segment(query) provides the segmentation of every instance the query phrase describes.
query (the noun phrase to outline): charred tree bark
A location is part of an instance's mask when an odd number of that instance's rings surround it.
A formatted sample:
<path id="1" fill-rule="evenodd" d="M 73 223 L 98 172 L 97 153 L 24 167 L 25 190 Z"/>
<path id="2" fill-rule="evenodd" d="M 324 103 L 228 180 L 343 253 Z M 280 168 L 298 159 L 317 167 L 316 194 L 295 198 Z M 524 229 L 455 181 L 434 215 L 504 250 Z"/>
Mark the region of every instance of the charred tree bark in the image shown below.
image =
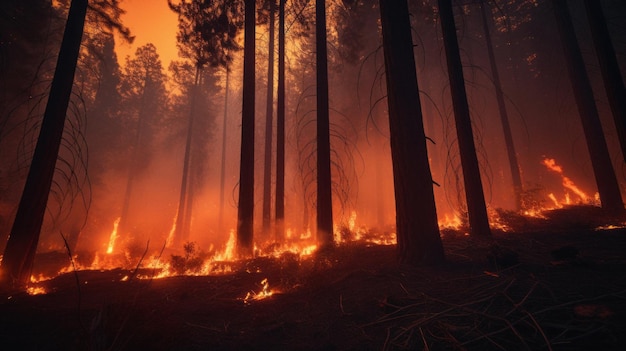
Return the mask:
<path id="1" fill-rule="evenodd" d="M 329 95 L 328 92 L 328 77 L 326 23 L 326 12 L 325 0 L 316 0 L 316 63 L 317 85 L 317 237 L 322 247 L 330 247 L 334 246 L 333 231 L 332 192 L 330 149 Z"/>
<path id="2" fill-rule="evenodd" d="M 407 0 L 380 0 L 380 8 L 388 97 L 389 121 L 396 208 L 396 223 L 398 255 L 400 262 L 413 265 L 434 264 L 443 262 L 444 254 L 438 226 L 432 179 L 428 158 L 414 57 Z"/>
<path id="3" fill-rule="evenodd" d="M 277 106 L 277 142 L 276 177 L 275 204 L 275 222 L 276 240 L 280 242 L 284 240 L 284 205 L 285 201 L 284 197 L 285 181 L 285 0 L 279 0 L 278 59 Z"/>
<path id="4" fill-rule="evenodd" d="M 268 74 L 267 89 L 266 112 L 265 146 L 264 165 L 263 193 L 262 216 L 263 233 L 269 234 L 271 223 L 271 188 L 272 151 L 273 129 L 274 75 L 274 63 L 275 9 L 275 4 L 274 0 L 270 0 L 269 23 L 268 63 Z"/>
<path id="5" fill-rule="evenodd" d="M 226 81 L 225 86 L 224 109 L 223 123 L 222 140 L 221 168 L 220 175 L 220 200 L 219 204 L 218 227 L 218 233 L 222 233 L 224 228 L 223 227 L 224 216 L 225 196 L 225 180 L 226 158 L 226 148 L 227 132 L 228 110 L 229 89 L 230 77 L 230 71 L 228 67 L 226 67 Z"/>
<path id="6" fill-rule="evenodd" d="M 592 87 L 587 74 L 585 64 L 576 37 L 566 1 L 562 0 L 553 0 L 556 22 L 563 48 L 571 84 L 581 120 L 596 182 L 602 206 L 606 211 L 618 213 L 624 210 L 621 193 L 610 157 L 594 97 Z"/>
<path id="7" fill-rule="evenodd" d="M 478 161 L 475 147 L 463 72 L 452 6 L 452 0 L 438 0 L 439 11 L 448 70 L 456 126 L 457 136 L 460 152 L 469 221 L 470 235 L 490 235 L 490 231 Z"/>
<path id="8" fill-rule="evenodd" d="M 509 169 L 511 174 L 513 186 L 515 203 L 518 211 L 522 208 L 521 194 L 523 190 L 520 169 L 515 149 L 505 101 L 498 69 L 488 24 L 486 8 L 487 3 L 483 0 L 480 5 L 481 7 L 482 21 L 490 64 L 499 112 L 509 164 Z"/>
<path id="9" fill-rule="evenodd" d="M 601 2 L 597 0 L 585 0 L 585 6 L 593 40 L 601 71 L 606 92 L 613 116 L 624 160 L 626 163 L 626 91 L 615 52 L 602 8 Z"/>
<path id="10" fill-rule="evenodd" d="M 242 112 L 242 122 L 240 170 L 237 234 L 238 251 L 242 255 L 252 255 L 253 246 L 254 189 L 254 145 L 255 137 L 254 133 L 255 123 L 255 17 L 256 11 L 255 0 L 245 0 L 244 43 L 244 76 Z"/>
<path id="11" fill-rule="evenodd" d="M 61 141 L 78 58 L 88 4 L 88 0 L 72 0 L 48 100 L 43 118 L 40 132 L 20 202 L 4 253 L 2 262 L 0 279 L 3 283 L 16 287 L 22 287 L 28 283 L 32 269 L 55 169 L 56 162 Z"/>
<path id="12" fill-rule="evenodd" d="M 196 67 L 194 82 L 191 92 L 189 117 L 188 121 L 187 136 L 185 147 L 185 152 L 183 162 L 183 168 L 178 210 L 176 220 L 174 239 L 174 244 L 178 246 L 183 245 L 189 234 L 189 217 L 188 213 L 192 210 L 188 207 L 191 188 L 190 171 L 192 151 L 192 143 L 194 127 L 195 111 L 195 107 L 200 81 L 201 67 Z"/>

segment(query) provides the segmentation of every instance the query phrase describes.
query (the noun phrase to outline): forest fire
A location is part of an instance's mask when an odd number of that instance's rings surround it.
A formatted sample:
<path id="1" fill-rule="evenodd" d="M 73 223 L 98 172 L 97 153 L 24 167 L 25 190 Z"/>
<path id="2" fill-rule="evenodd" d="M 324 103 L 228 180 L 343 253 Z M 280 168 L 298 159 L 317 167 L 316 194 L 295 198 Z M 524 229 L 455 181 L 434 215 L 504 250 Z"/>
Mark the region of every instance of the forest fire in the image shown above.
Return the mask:
<path id="1" fill-rule="evenodd" d="M 623 69 L 626 65 L 626 1 L 506 0 L 457 1 L 447 0 L 170 0 L 166 1 L 10 0 L 0 4 L 0 347 L 29 350 L 248 350 L 362 350 L 621 349 L 626 343 L 626 111 Z"/>

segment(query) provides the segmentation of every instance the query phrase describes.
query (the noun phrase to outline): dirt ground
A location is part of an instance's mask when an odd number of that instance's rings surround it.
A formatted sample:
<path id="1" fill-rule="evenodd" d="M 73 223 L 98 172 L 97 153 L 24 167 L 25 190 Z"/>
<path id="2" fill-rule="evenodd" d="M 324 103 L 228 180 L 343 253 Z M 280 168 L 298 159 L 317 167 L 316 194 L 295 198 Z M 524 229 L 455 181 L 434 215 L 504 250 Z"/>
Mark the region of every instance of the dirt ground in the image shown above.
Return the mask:
<path id="1" fill-rule="evenodd" d="M 84 271 L 64 274 L 44 283 L 48 294 L 4 293 L 0 298 L 0 349 L 9 350 L 451 350 L 622 350 L 626 344 L 626 229 L 600 226 L 617 220 L 605 218 L 592 208 L 555 212 L 542 221 L 503 213 L 509 224 L 516 226 L 515 232 L 495 231 L 492 239 L 472 238 L 455 231 L 443 231 L 447 262 L 441 267 L 409 267 L 396 264 L 394 246 L 374 246 L 361 243 L 345 244 L 328 254 L 304 259 L 289 254 L 278 258 L 258 258 L 238 263 L 234 273 L 216 276 L 183 276 L 160 279 L 121 279 L 134 273 L 126 270 Z M 268 284 L 265 295 L 262 282 L 265 278 Z"/>

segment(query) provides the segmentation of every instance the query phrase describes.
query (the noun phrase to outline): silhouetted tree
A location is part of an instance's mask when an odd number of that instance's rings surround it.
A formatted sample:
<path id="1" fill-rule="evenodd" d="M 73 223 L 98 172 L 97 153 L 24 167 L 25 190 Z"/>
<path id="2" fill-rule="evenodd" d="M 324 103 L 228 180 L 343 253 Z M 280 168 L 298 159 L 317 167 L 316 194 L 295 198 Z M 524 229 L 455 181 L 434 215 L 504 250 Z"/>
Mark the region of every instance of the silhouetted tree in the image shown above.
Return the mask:
<path id="1" fill-rule="evenodd" d="M 239 253 L 246 256 L 252 254 L 253 244 L 254 194 L 254 172 L 255 110 L 255 24 L 256 7 L 255 0 L 244 0 L 245 4 L 244 37 L 243 99 L 242 106 L 241 147 L 238 209 L 237 240 Z"/>
<path id="2" fill-rule="evenodd" d="M 220 179 L 220 194 L 218 220 L 218 231 L 220 234 L 223 230 L 223 221 L 225 201 L 225 186 L 226 158 L 226 151 L 227 131 L 228 111 L 228 107 L 230 83 L 230 70 L 228 66 L 225 68 L 226 74 L 224 93 L 224 102 L 222 140 L 221 160 Z"/>
<path id="3" fill-rule="evenodd" d="M 618 138 L 621 146 L 622 156 L 626 163 L 626 90 L 615 52 L 609 32 L 603 11 L 601 1 L 595 0 L 584 0 L 586 11 L 601 71 L 606 92 L 613 116 Z"/>
<path id="4" fill-rule="evenodd" d="M 94 15 L 103 20 L 104 28 L 108 29 L 117 28 L 128 38 L 128 30 L 118 22 L 120 11 L 116 0 L 95 2 L 90 7 L 87 0 L 74 0 L 71 4 L 54 75 L 40 131 L 24 189 L 2 261 L 2 280 L 16 286 L 22 286 L 27 283 L 33 264 L 56 164 L 63 133 L 66 115 L 72 88 L 88 6 Z"/>
<path id="5" fill-rule="evenodd" d="M 131 153 L 128 166 L 128 173 L 118 228 L 118 233 L 126 234 L 129 229 L 127 226 L 131 201 L 135 180 L 141 169 L 146 167 L 150 159 L 151 149 L 150 140 L 154 132 L 152 126 L 156 121 L 159 114 L 163 112 L 166 101 L 165 88 L 165 77 L 159 56 L 156 47 L 150 43 L 137 49 L 133 59 L 127 59 L 122 85 L 123 94 L 125 99 L 126 113 L 131 112 L 133 116 L 129 119 L 134 123 L 127 129 L 133 131 L 131 146 Z"/>
<path id="6" fill-rule="evenodd" d="M 269 37 L 268 44 L 268 64 L 267 87 L 266 112 L 265 126 L 263 184 L 262 225 L 264 233 L 268 234 L 270 229 L 271 221 L 271 188 L 272 149 L 274 98 L 274 49 L 275 27 L 275 0 L 269 0 L 269 16 L 268 20 L 269 28 L 268 33 Z"/>
<path id="7" fill-rule="evenodd" d="M 564 52 L 564 57 L 583 128 L 602 207 L 606 211 L 618 213 L 623 211 L 624 207 L 619 186 L 610 157 L 594 97 L 592 87 L 587 74 L 585 64 L 578 44 L 566 0 L 553 0 L 554 13 Z"/>
<path id="8" fill-rule="evenodd" d="M 487 47 L 487 52 L 489 60 L 496 96 L 499 111 L 500 119 L 502 126 L 509 167 L 512 179 L 516 210 L 520 210 L 522 206 L 521 195 L 523 190 L 520 170 L 511 130 L 509 119 L 501 83 L 500 76 L 494 51 L 490 32 L 487 11 L 487 1 L 481 0 L 481 16 L 484 34 Z M 491 16 L 491 10 L 488 15 Z"/>
<path id="9" fill-rule="evenodd" d="M 277 137 L 276 175 L 275 212 L 276 239 L 281 242 L 284 238 L 284 211 L 285 197 L 284 199 L 285 189 L 285 4 L 286 0 L 279 0 L 278 55 L 278 71 L 277 94 Z"/>
<path id="10" fill-rule="evenodd" d="M 445 258 L 439 232 L 432 180 L 428 158 L 414 57 L 408 8 L 406 0 L 380 0 L 380 7 L 386 77 L 390 135 L 394 180 L 396 211 L 396 226 L 399 262 L 415 265 L 440 263 Z"/>
<path id="11" fill-rule="evenodd" d="M 326 4 L 325 0 L 316 0 L 316 64 L 317 98 L 317 212 L 317 238 L 322 247 L 331 247 L 334 243 L 332 201 L 332 193 L 330 132 L 329 109 L 328 82 L 328 63 L 326 29 Z"/>
<path id="12" fill-rule="evenodd" d="M 473 135 L 461 60 L 452 5 L 452 0 L 438 0 L 438 4 L 444 44 L 456 126 L 457 138 L 459 146 L 469 221 L 470 235 L 490 235 L 490 231 L 480 172 Z"/>
<path id="13" fill-rule="evenodd" d="M 193 198 L 192 188 L 193 184 L 189 179 L 190 164 L 192 152 L 194 124 L 195 106 L 203 69 L 208 66 L 227 66 L 232 59 L 230 55 L 239 48 L 235 39 L 241 24 L 241 5 L 237 2 L 210 2 L 199 0 L 185 0 L 175 4 L 170 0 L 168 0 L 168 5 L 178 16 L 179 21 L 177 38 L 179 51 L 182 57 L 189 59 L 194 63 L 195 71 L 194 86 L 191 90 L 188 125 L 182 176 L 180 197 L 176 220 L 175 238 L 179 244 L 188 238 Z"/>

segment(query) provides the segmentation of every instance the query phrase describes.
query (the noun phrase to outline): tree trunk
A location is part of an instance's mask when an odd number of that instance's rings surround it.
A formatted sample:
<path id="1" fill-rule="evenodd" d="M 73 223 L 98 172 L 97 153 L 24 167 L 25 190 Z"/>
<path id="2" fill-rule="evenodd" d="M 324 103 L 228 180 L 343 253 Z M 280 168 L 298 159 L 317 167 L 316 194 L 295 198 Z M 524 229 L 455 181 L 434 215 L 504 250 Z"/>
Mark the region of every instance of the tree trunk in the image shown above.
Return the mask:
<path id="1" fill-rule="evenodd" d="M 190 173 L 192 141 L 194 127 L 195 111 L 195 105 L 199 86 L 201 67 L 196 67 L 194 82 L 191 92 L 190 103 L 190 108 L 184 158 L 183 161 L 183 169 L 180 194 L 175 228 L 174 243 L 177 247 L 184 244 L 186 238 L 188 238 L 189 229 L 188 214 L 191 210 L 188 206 L 189 202 L 188 197 L 189 197 L 191 180 Z"/>
<path id="2" fill-rule="evenodd" d="M 140 151 L 139 153 L 142 137 L 142 130 L 146 120 L 145 103 L 146 89 L 148 88 L 149 80 L 146 72 L 146 76 L 144 80 L 144 86 L 140 102 L 140 107 L 138 115 L 137 129 L 131 157 L 131 162 L 129 166 L 126 187 L 124 195 L 122 209 L 120 217 L 120 221 L 118 227 L 118 233 L 124 235 L 128 234 L 128 218 L 130 210 L 130 203 L 131 201 L 135 178 L 138 172 L 138 165 L 140 161 Z"/>
<path id="3" fill-rule="evenodd" d="M 415 65 L 407 0 L 380 0 L 380 7 L 388 98 L 389 121 L 396 208 L 396 222 L 398 257 L 401 263 L 414 265 L 439 263 L 445 258 L 439 232 L 432 180 L 428 158 Z"/>
<path id="4" fill-rule="evenodd" d="M 85 18 L 88 5 L 88 0 L 72 0 L 48 100 L 44 114 L 40 132 L 29 171 L 13 225 L 3 256 L 0 279 L 4 283 L 17 287 L 22 287 L 28 283 L 31 273 L 48 199 L 63 132 L 66 114 L 71 94 L 84 26 Z"/>
<path id="5" fill-rule="evenodd" d="M 586 11 L 601 71 L 606 92 L 613 116 L 622 152 L 622 156 L 626 163 L 626 91 L 615 52 L 602 8 L 600 0 L 585 0 Z"/>
<path id="6" fill-rule="evenodd" d="M 557 27 L 560 35 L 570 79 L 583 128 L 594 174 L 602 206 L 606 211 L 617 213 L 624 209 L 620 190 L 611 160 L 599 117 L 590 81 L 587 74 L 585 65 L 575 34 L 566 1 L 562 0 L 553 0 L 554 9 Z"/>
<path id="7" fill-rule="evenodd" d="M 332 192 L 330 146 L 329 99 L 328 86 L 327 50 L 325 0 L 316 0 L 316 63 L 317 85 L 317 238 L 323 248 L 334 246 L 333 233 Z"/>
<path id="8" fill-rule="evenodd" d="M 438 0 L 439 11 L 448 70 L 459 148 L 465 189 L 470 231 L 470 235 L 490 235 L 490 231 L 478 161 L 476 153 L 463 73 L 452 6 L 452 0 Z"/>
<path id="9" fill-rule="evenodd" d="M 522 209 L 521 195 L 523 189 L 519 165 L 515 149 L 510 125 L 500 78 L 491 38 L 487 17 L 486 7 L 487 7 L 486 1 L 482 0 L 480 5 L 481 7 L 482 21 L 490 64 L 499 112 L 509 164 L 509 169 L 511 174 L 516 208 L 517 212 Z"/>
<path id="10" fill-rule="evenodd" d="M 222 140 L 221 170 L 220 173 L 220 195 L 218 223 L 218 233 L 222 233 L 224 228 L 223 227 L 224 217 L 225 195 L 225 180 L 226 158 L 227 125 L 228 117 L 228 106 L 230 75 L 230 71 L 228 67 L 226 69 L 226 82 L 225 86 L 224 109 L 223 123 Z"/>
<path id="11" fill-rule="evenodd" d="M 271 222 L 271 179 L 272 157 L 273 124 L 274 78 L 274 40 L 275 32 L 274 28 L 275 16 L 275 4 L 274 0 L 270 0 L 269 26 L 268 63 L 267 97 L 266 104 L 266 118 L 265 141 L 264 169 L 263 190 L 262 219 L 262 225 L 264 234 L 269 234 Z"/>
<path id="12" fill-rule="evenodd" d="M 244 76 L 242 112 L 242 125 L 239 194 L 238 209 L 237 239 L 239 254 L 244 255 L 252 255 L 253 246 L 254 189 L 254 145 L 255 137 L 254 133 L 255 123 L 255 13 L 255 0 L 245 0 L 244 49 Z"/>
<path id="13" fill-rule="evenodd" d="M 279 0 L 279 16 L 278 61 L 278 76 L 277 99 L 277 139 L 276 180 L 275 203 L 275 220 L 276 240 L 280 242 L 284 240 L 284 205 L 285 201 L 284 197 L 285 179 L 285 0 Z"/>

